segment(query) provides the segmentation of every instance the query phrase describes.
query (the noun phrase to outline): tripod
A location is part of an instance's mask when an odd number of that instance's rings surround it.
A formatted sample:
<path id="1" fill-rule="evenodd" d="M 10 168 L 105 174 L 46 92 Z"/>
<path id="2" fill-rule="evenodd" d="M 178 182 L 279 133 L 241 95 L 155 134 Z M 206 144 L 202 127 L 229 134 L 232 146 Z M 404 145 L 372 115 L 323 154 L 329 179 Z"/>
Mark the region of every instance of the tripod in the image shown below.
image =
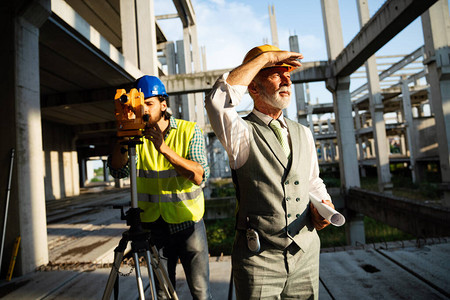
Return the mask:
<path id="1" fill-rule="evenodd" d="M 124 232 L 118 246 L 114 249 L 114 261 L 104 292 L 102 299 L 106 300 L 110 299 L 113 288 L 115 292 L 115 299 L 118 299 L 118 279 L 119 269 L 124 255 L 124 251 L 131 240 L 131 251 L 135 265 L 137 285 L 139 294 L 139 300 L 145 300 L 143 282 L 139 262 L 140 255 L 145 258 L 147 265 L 150 283 L 150 292 L 153 300 L 157 299 L 154 277 L 154 272 L 160 285 L 164 290 L 169 299 L 173 299 L 178 300 L 177 295 L 169 279 L 166 271 L 160 261 L 156 248 L 149 243 L 150 234 L 142 229 L 140 215 L 141 210 L 138 206 L 137 201 L 136 170 L 136 144 L 143 143 L 139 140 L 130 140 L 123 143 L 128 145 L 128 150 L 130 170 L 131 207 L 125 215 L 122 208 L 121 215 L 121 219 L 126 221 L 130 228 Z"/>

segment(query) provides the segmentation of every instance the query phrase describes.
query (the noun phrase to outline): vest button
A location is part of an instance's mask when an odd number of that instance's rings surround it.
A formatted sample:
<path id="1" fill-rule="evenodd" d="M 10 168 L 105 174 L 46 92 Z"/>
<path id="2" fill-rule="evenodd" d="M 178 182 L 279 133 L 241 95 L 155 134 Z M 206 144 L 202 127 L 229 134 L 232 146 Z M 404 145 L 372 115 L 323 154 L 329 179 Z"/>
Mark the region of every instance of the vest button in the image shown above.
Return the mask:
<path id="1" fill-rule="evenodd" d="M 294 184 L 297 185 L 299 184 L 299 181 L 295 181 Z"/>
<path id="2" fill-rule="evenodd" d="M 300 214 L 296 214 L 296 217 L 299 218 L 300 216 Z"/>
<path id="3" fill-rule="evenodd" d="M 290 218 L 291 216 L 291 214 L 287 214 L 287 217 Z"/>
<path id="4" fill-rule="evenodd" d="M 289 201 L 290 199 L 290 197 L 286 197 L 286 201 Z"/>
<path id="5" fill-rule="evenodd" d="M 286 180 L 285 185 L 288 185 L 289 183 L 289 181 L 287 181 Z"/>
<path id="6" fill-rule="evenodd" d="M 300 198 L 296 198 L 296 201 L 299 202 L 300 200 Z"/>

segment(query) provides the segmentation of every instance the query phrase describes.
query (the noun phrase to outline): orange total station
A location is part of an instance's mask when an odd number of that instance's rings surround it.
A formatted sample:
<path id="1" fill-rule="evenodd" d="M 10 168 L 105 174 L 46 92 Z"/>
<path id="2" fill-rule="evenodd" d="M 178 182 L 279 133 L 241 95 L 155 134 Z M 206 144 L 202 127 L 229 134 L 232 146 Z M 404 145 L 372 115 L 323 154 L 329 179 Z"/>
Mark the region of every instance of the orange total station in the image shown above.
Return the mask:
<path id="1" fill-rule="evenodd" d="M 144 114 L 144 94 L 133 87 L 128 94 L 127 94 L 125 89 L 118 89 L 115 96 L 115 115 L 118 127 L 117 135 L 120 137 L 138 137 L 142 136 L 142 131 L 145 127 L 148 116 Z"/>

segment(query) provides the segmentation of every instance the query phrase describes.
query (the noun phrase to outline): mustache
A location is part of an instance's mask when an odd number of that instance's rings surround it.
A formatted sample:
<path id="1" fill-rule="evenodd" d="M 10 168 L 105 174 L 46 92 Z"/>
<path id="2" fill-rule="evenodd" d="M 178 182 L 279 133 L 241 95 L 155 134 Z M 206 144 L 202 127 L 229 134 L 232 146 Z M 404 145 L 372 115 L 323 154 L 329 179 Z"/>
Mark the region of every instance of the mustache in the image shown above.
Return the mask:
<path id="1" fill-rule="evenodd" d="M 287 86 L 283 86 L 281 87 L 276 91 L 279 92 L 289 92 L 290 95 L 291 92 L 291 88 Z"/>

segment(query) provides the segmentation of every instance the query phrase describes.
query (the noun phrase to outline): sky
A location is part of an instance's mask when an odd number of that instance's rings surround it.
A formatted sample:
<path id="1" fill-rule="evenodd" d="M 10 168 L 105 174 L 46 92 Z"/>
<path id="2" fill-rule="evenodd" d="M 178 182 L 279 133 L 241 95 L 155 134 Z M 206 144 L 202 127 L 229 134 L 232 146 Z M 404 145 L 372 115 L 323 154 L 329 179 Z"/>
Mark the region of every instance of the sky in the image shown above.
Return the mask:
<path id="1" fill-rule="evenodd" d="M 271 43 L 271 36 L 268 7 L 274 5 L 280 49 L 289 50 L 289 35 L 298 35 L 300 51 L 304 56 L 303 61 L 310 61 L 327 60 L 327 54 L 320 0 L 274 0 L 270 1 L 252 0 L 191 0 L 196 16 L 197 21 L 198 43 L 200 47 L 205 47 L 207 70 L 230 68 L 238 66 L 247 52 L 255 46 L 261 45 L 267 42 Z M 405 55 L 411 53 L 424 43 L 420 16 L 375 54 L 378 55 Z M 339 0 L 339 6 L 343 33 L 344 45 L 348 44 L 358 32 L 360 27 L 358 17 L 356 0 Z M 157 21 L 169 41 L 174 41 L 182 39 L 182 27 L 181 22 L 178 18 Z M 332 103 L 332 95 L 326 90 L 324 82 L 310 83 L 310 97 L 312 103 Z M 155 15 L 176 13 L 173 2 L 168 0 L 155 0 Z M 369 0 L 369 8 L 371 17 L 382 5 L 385 0 Z M 293 100 L 288 110 L 288 117 L 295 118 L 296 108 Z M 351 91 L 363 84 L 362 79 L 354 79 L 350 87 Z M 251 108 L 251 100 L 240 105 L 240 109 Z"/>

